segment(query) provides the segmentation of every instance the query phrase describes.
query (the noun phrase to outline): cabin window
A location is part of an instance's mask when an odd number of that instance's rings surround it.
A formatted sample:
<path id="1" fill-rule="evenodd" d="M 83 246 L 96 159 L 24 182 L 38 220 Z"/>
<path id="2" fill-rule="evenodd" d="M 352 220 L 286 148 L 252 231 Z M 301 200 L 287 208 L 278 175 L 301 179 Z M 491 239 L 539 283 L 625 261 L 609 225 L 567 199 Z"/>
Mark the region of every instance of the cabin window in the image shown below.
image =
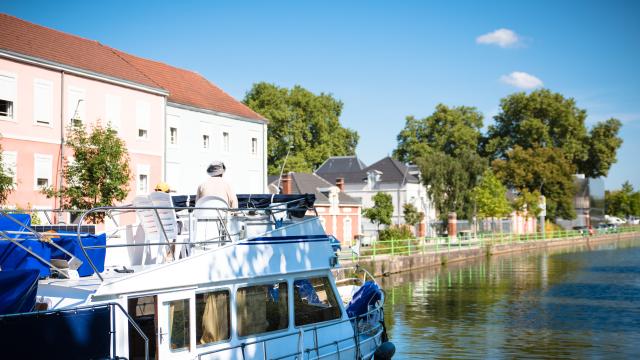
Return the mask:
<path id="1" fill-rule="evenodd" d="M 230 295 L 227 290 L 196 294 L 196 337 L 198 346 L 230 339 L 230 318 L 229 301 Z"/>
<path id="2" fill-rule="evenodd" d="M 247 336 L 279 330 L 288 328 L 288 289 L 286 281 L 272 284 L 253 286 L 238 289 L 236 298 L 237 308 L 237 326 L 238 336 Z"/>
<path id="3" fill-rule="evenodd" d="M 130 298 L 128 301 L 128 312 L 129 314 L 147 337 L 149 341 L 148 352 L 149 350 L 149 359 L 154 359 L 156 354 L 156 327 L 155 323 L 156 309 L 156 298 L 153 296 L 144 296 L 146 297 Z M 145 359 L 145 353 L 144 340 L 133 326 L 129 323 L 128 339 L 129 337 L 129 359 L 136 360 L 141 360 Z"/>
<path id="4" fill-rule="evenodd" d="M 171 351 L 176 351 L 188 349 L 190 342 L 190 312 L 189 299 L 179 299 L 181 300 L 170 301 L 168 302 L 169 308 L 169 333 L 170 347 Z"/>
<path id="5" fill-rule="evenodd" d="M 299 326 L 316 323 L 337 319 L 341 318 L 341 311 L 328 278 L 326 277 L 319 277 L 315 278 L 301 279 L 294 281 L 294 321 L 296 326 Z"/>

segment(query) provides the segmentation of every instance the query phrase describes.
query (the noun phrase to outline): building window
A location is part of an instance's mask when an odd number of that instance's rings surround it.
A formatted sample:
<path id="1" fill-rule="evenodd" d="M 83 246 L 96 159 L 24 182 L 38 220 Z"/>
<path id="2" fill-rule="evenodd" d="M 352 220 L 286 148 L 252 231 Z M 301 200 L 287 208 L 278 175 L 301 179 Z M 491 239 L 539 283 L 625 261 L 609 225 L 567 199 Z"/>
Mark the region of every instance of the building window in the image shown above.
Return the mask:
<path id="1" fill-rule="evenodd" d="M 70 88 L 68 92 L 68 101 L 67 105 L 68 117 L 70 119 L 70 123 L 74 125 L 82 125 L 82 124 L 86 117 L 85 115 L 86 103 L 85 92 L 83 89 L 75 88 Z"/>
<path id="2" fill-rule="evenodd" d="M 48 125 L 51 123 L 53 108 L 53 84 L 49 81 L 38 79 L 34 81 L 34 120 L 36 124 L 43 125 Z"/>
<path id="3" fill-rule="evenodd" d="M 227 132 L 223 132 L 223 151 L 228 152 L 229 152 L 230 145 L 229 144 L 229 133 Z"/>
<path id="4" fill-rule="evenodd" d="M 198 294 L 197 293 L 195 298 L 196 304 L 196 342 L 198 346 L 230 339 L 230 296 L 229 291 L 224 290 Z"/>
<path id="5" fill-rule="evenodd" d="M 238 336 L 244 337 L 288 328 L 288 288 L 286 282 L 246 287 L 238 289 L 236 295 L 237 327 Z"/>
<path id="6" fill-rule="evenodd" d="M 251 154 L 253 155 L 257 155 L 258 151 L 258 143 L 257 138 L 252 138 L 251 141 Z"/>
<path id="7" fill-rule="evenodd" d="M 136 122 L 138 130 L 138 139 L 148 139 L 149 134 L 148 134 L 150 127 L 150 107 L 149 103 L 142 101 L 136 101 Z"/>
<path id="8" fill-rule="evenodd" d="M 15 120 L 15 104 L 17 92 L 16 87 L 17 86 L 16 77 L 5 74 L 0 74 L 0 119 L 6 119 Z"/>
<path id="9" fill-rule="evenodd" d="M 149 179 L 150 167 L 147 165 L 138 165 L 137 170 L 137 193 L 140 195 L 144 195 L 148 194 L 149 190 Z"/>
<path id="10" fill-rule="evenodd" d="M 52 155 L 36 154 L 34 156 L 34 189 L 37 190 L 51 186 L 52 182 Z"/>
<path id="11" fill-rule="evenodd" d="M 300 279 L 294 281 L 294 293 L 293 297 L 294 303 L 294 320 L 295 326 L 300 326 L 338 319 L 342 316 L 337 300 L 330 283 L 329 279 L 325 277 L 318 277 L 316 278 Z"/>
<path id="12" fill-rule="evenodd" d="M 4 166 L 4 173 L 12 177 L 13 188 L 15 188 L 17 181 L 17 152 L 9 151 L 2 151 L 2 162 Z"/>
<path id="13" fill-rule="evenodd" d="M 178 129 L 175 127 L 170 127 L 169 130 L 170 140 L 170 144 L 173 145 L 177 145 L 178 143 Z"/>
<path id="14" fill-rule="evenodd" d="M 121 98 L 118 96 L 107 94 L 105 100 L 105 114 L 107 125 L 111 127 L 116 130 L 120 130 L 121 122 Z"/>
<path id="15" fill-rule="evenodd" d="M 210 136 L 208 135 L 202 135 L 203 145 L 203 149 L 207 150 L 208 149 L 210 148 Z"/>

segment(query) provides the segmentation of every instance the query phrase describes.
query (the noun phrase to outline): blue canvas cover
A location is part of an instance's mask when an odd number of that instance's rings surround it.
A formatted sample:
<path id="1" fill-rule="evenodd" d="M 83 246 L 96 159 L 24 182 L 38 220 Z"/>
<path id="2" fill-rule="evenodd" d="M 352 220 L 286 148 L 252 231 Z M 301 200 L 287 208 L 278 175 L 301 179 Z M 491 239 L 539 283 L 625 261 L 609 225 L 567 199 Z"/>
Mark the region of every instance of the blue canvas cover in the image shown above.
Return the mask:
<path id="1" fill-rule="evenodd" d="M 39 274 L 39 271 L 34 269 L 29 269 L 25 270 L 6 270 L 0 271 L 0 315 L 29 312 L 33 310 L 35 304 Z"/>
<path id="2" fill-rule="evenodd" d="M 376 301 L 381 300 L 382 292 L 378 285 L 373 281 L 367 281 L 353 296 L 346 309 L 347 313 L 350 318 L 356 317 L 367 313 L 369 305 L 374 305 Z"/>
<path id="3" fill-rule="evenodd" d="M 55 243 L 69 252 L 82 261 L 84 263 L 77 269 L 79 276 L 83 277 L 92 275 L 94 272 L 81 249 L 76 233 L 68 233 L 71 235 L 63 235 L 52 239 Z M 99 272 L 104 271 L 104 264 L 106 252 L 106 248 L 93 249 L 86 249 L 88 256 L 89 256 Z M 106 246 L 106 234 L 103 233 L 98 235 L 94 235 L 90 234 L 82 236 L 82 245 L 86 247 L 89 246 Z M 51 247 L 51 259 L 58 259 L 69 260 L 69 256 L 54 247 Z"/>
<path id="4" fill-rule="evenodd" d="M 33 269 L 38 271 L 40 277 L 46 277 L 50 275 L 50 268 L 44 263 L 10 241 L 4 240 L 0 240 L 0 267 L 4 270 Z M 29 249 L 34 253 L 48 261 L 51 259 L 51 248 L 47 243 L 36 240 L 20 240 L 20 244 Z"/>
<path id="5" fill-rule="evenodd" d="M 26 229 L 10 219 L 6 217 L 9 216 L 18 221 L 28 226 L 32 225 L 31 224 L 31 216 L 28 214 L 5 214 L 7 215 L 0 214 L 0 231 L 23 231 Z"/>

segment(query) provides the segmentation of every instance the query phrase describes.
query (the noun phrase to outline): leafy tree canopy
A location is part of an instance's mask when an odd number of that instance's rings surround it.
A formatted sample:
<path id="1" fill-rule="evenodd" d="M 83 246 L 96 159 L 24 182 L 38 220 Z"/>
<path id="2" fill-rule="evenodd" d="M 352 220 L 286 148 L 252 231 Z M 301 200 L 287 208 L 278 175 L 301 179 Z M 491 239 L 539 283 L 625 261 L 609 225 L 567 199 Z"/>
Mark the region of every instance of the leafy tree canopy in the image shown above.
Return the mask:
<path id="1" fill-rule="evenodd" d="M 620 190 L 608 191 L 605 194 L 605 200 L 606 214 L 616 216 L 623 218 L 627 218 L 630 216 L 640 216 L 640 192 L 634 191 L 633 187 L 627 180 Z"/>
<path id="2" fill-rule="evenodd" d="M 49 197 L 62 196 L 62 207 L 68 209 L 87 209 L 103 206 L 112 206 L 116 202 L 124 200 L 128 194 L 131 175 L 128 153 L 124 141 L 119 138 L 117 132 L 109 127 L 95 126 L 89 133 L 81 124 L 69 127 L 66 144 L 73 153 L 74 162 L 65 162 L 63 170 L 64 185 L 58 190 L 50 188 L 43 191 Z M 100 221 L 103 216 L 97 215 L 93 221 Z"/>
<path id="3" fill-rule="evenodd" d="M 449 107 L 443 104 L 439 104 L 432 115 L 422 119 L 417 119 L 412 116 L 408 116 L 404 127 L 397 137 L 398 146 L 393 153 L 394 157 L 406 163 L 411 162 L 415 163 L 417 159 L 432 151 L 439 151 L 452 156 L 456 156 L 477 151 L 481 136 L 480 130 L 483 125 L 483 117 L 475 108 L 463 106 L 455 107 Z"/>
<path id="4" fill-rule="evenodd" d="M 460 218 L 469 217 L 472 213 L 471 190 L 488 165 L 487 161 L 478 154 L 478 149 L 482 135 L 480 131 L 483 125 L 483 116 L 474 108 L 465 106 L 451 107 L 439 103 L 432 115 L 422 119 L 417 119 L 412 116 L 407 117 L 405 126 L 397 136 L 398 146 L 394 151 L 394 156 L 404 162 L 416 163 L 421 169 L 422 178 L 441 218 L 446 219 L 449 212 L 453 211 L 457 212 Z"/>
<path id="5" fill-rule="evenodd" d="M 379 192 L 373 197 L 374 205 L 372 208 L 364 209 L 363 212 L 363 216 L 369 219 L 379 227 L 382 224 L 387 225 L 391 225 L 391 217 L 393 213 L 394 208 L 392 202 L 392 198 L 390 194 Z"/>
<path id="6" fill-rule="evenodd" d="M 261 82 L 253 85 L 252 89 L 247 93 L 243 101 L 248 106 L 269 120 L 268 142 L 267 146 L 268 168 L 269 174 L 275 175 L 279 174 L 286 155 L 290 148 L 290 153 L 284 171 L 311 172 L 324 162 L 330 156 L 354 155 L 359 136 L 356 132 L 341 125 L 340 119 L 343 103 L 329 94 L 322 93 L 316 95 L 300 86 L 295 86 L 289 89 L 272 84 Z"/>
<path id="7" fill-rule="evenodd" d="M 2 147 L 0 143 L 0 205 L 5 203 L 10 193 L 13 191 L 14 187 L 13 179 L 11 171 L 7 169 L 4 163 L 2 155 L 3 156 Z"/>
<path id="8" fill-rule="evenodd" d="M 424 218 L 424 214 L 423 212 L 419 212 L 415 206 L 413 204 L 409 203 L 405 203 L 403 206 L 403 210 L 405 223 L 409 225 L 414 226 L 421 222 Z"/>
<path id="9" fill-rule="evenodd" d="M 555 148 L 560 150 L 567 161 L 574 165 L 578 173 L 582 173 L 589 177 L 606 176 L 612 164 L 616 162 L 616 153 L 623 141 L 617 136 L 621 126 L 620 120 L 612 119 L 596 124 L 588 133 L 585 124 L 587 116 L 586 110 L 578 108 L 573 98 L 566 98 L 560 94 L 543 89 L 528 93 L 516 93 L 501 99 L 501 112 L 495 116 L 495 124 L 489 126 L 487 136 L 483 143 L 483 152 L 492 158 L 506 158 L 506 154 L 517 145 L 525 149 L 534 148 Z"/>
<path id="10" fill-rule="evenodd" d="M 552 219 L 559 217 L 567 219 L 575 218 L 575 211 L 573 207 L 573 200 L 575 193 L 575 187 L 573 179 L 575 172 L 575 166 L 569 162 L 557 148 L 537 147 L 525 149 L 517 145 L 513 149 L 507 152 L 506 159 L 495 159 L 492 164 L 497 176 L 506 186 L 522 193 L 533 193 L 537 191 L 546 197 L 547 216 Z"/>
<path id="11" fill-rule="evenodd" d="M 484 173 L 479 183 L 472 191 L 472 197 L 476 206 L 476 210 L 478 218 L 484 218 L 503 217 L 511 213 L 511 207 L 506 197 L 507 189 L 494 174 L 489 168 Z"/>

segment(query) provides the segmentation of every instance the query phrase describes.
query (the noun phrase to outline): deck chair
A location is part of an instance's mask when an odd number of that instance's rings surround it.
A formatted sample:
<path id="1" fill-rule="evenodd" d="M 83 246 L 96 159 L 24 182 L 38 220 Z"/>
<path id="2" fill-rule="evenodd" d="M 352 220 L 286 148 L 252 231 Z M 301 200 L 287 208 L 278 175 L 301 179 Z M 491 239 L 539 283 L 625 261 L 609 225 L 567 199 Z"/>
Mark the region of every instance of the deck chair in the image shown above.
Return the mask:
<path id="1" fill-rule="evenodd" d="M 165 243 L 167 241 L 161 233 L 160 223 L 154 209 L 136 209 L 136 212 L 145 235 L 144 242 L 154 244 Z M 171 251 L 169 244 L 165 245 L 149 245 L 144 247 L 144 253 L 142 257 L 142 264 L 157 264 L 165 262 Z M 146 196 L 135 196 L 133 203 L 134 207 L 154 207 L 153 202 Z"/>
<path id="2" fill-rule="evenodd" d="M 182 243 L 188 241 L 188 237 L 181 234 L 181 221 L 178 220 L 174 209 L 157 209 L 158 216 L 160 220 L 160 236 L 161 240 L 165 240 L 164 234 L 166 234 L 166 239 L 170 242 L 177 242 Z M 173 203 L 170 194 L 162 192 L 154 192 L 149 195 L 149 198 L 153 204 L 154 207 L 167 208 L 173 207 Z M 190 246 L 182 244 L 175 244 L 175 248 L 174 253 L 176 256 L 185 257 L 189 255 Z"/>
<path id="3" fill-rule="evenodd" d="M 220 247 L 223 241 L 229 240 L 227 231 L 227 227 L 229 216 L 229 212 L 221 209 L 226 209 L 229 207 L 227 202 L 222 198 L 214 196 L 206 196 L 201 198 L 196 202 L 193 214 L 193 223 L 190 227 L 192 236 L 192 241 L 200 242 L 205 241 L 220 241 Z M 211 247 L 212 244 L 205 244 L 204 248 Z M 214 209 L 202 209 L 204 208 L 216 208 Z"/>

